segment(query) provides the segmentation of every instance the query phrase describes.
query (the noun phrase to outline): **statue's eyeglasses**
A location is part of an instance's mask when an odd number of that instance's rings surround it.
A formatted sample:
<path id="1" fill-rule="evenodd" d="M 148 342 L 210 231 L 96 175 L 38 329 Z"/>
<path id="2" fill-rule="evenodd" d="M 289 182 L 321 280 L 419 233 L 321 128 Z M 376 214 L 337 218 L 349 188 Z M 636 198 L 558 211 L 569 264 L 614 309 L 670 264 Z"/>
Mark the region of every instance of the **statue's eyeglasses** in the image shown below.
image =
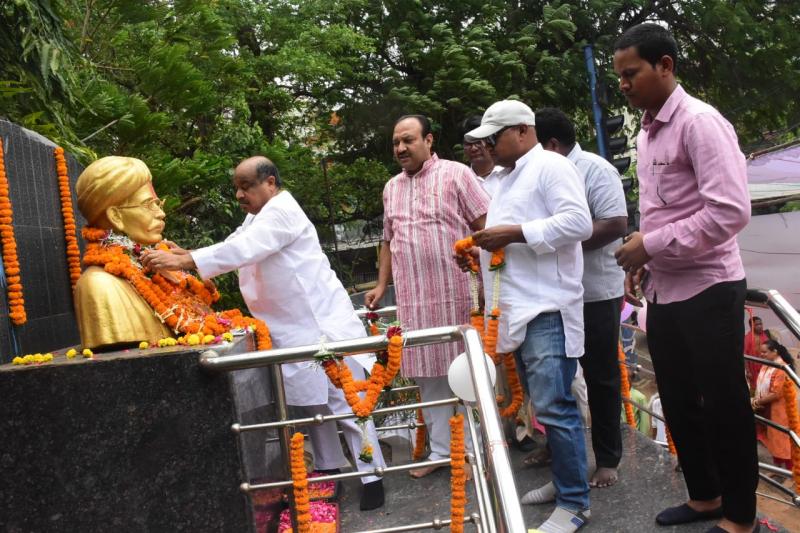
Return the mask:
<path id="1" fill-rule="evenodd" d="M 163 210 L 165 200 L 163 199 L 152 198 L 145 201 L 140 204 L 134 205 L 129 205 L 117 206 L 118 209 L 143 208 L 156 213 L 160 210 Z"/>

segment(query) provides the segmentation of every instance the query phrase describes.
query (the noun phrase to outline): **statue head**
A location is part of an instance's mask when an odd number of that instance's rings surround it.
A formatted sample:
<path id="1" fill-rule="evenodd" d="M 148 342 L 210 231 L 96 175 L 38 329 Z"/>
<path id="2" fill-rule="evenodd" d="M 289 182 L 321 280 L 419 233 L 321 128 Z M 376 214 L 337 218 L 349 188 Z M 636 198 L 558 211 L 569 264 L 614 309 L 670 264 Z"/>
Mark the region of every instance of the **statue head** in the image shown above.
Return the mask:
<path id="1" fill-rule="evenodd" d="M 126 235 L 136 242 L 147 245 L 153 244 L 162 240 L 165 214 L 152 186 L 152 176 L 147 166 L 140 159 L 116 156 L 110 156 L 99 159 L 88 166 L 79 177 L 76 186 L 78 207 L 90 226 L 114 231 Z"/>

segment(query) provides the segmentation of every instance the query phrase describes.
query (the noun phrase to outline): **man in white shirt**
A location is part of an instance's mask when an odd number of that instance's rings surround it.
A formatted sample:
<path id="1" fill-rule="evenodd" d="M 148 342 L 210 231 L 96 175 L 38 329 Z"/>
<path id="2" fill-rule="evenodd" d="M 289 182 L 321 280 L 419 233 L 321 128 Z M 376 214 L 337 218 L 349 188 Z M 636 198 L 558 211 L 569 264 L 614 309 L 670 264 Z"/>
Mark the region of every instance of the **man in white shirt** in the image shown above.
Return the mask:
<path id="1" fill-rule="evenodd" d="M 620 380 L 618 357 L 619 329 L 622 296 L 624 292 L 624 272 L 617 264 L 613 253 L 621 244 L 627 228 L 627 208 L 621 180 L 616 168 L 600 156 L 583 150 L 576 141 L 574 125 L 560 109 L 544 108 L 536 111 L 536 126 L 537 136 L 543 147 L 567 157 L 579 170 L 584 180 L 587 200 L 593 223 L 592 236 L 582 243 L 584 268 L 582 281 L 584 290 L 584 308 L 585 354 L 580 360 L 587 386 L 591 418 L 592 442 L 597 468 L 590 481 L 590 487 L 607 487 L 613 485 L 618 479 L 617 468 L 622 455 L 622 443 L 619 414 L 621 409 Z"/>
<path id="2" fill-rule="evenodd" d="M 469 139 L 465 137 L 463 141 L 463 150 L 471 169 L 486 192 L 491 197 L 493 189 L 497 182 L 497 174 L 503 171 L 503 167 L 495 164 L 488 148 L 482 140 Z M 463 127 L 464 132 L 468 132 L 480 126 L 481 120 L 481 115 L 473 115 L 465 120 Z"/>
<path id="3" fill-rule="evenodd" d="M 223 242 L 192 251 L 175 247 L 168 251 L 151 251 L 143 258 L 143 265 L 154 270 L 196 270 L 204 280 L 238 269 L 240 289 L 251 315 L 268 323 L 274 348 L 292 347 L 317 343 L 323 336 L 330 341 L 366 337 L 365 328 L 355 313 L 351 301 L 322 251 L 315 228 L 291 194 L 283 189 L 277 167 L 265 157 L 257 156 L 242 161 L 235 169 L 233 182 L 240 205 L 248 214 L 240 227 Z M 324 371 L 312 361 L 282 364 L 287 403 L 302 408 L 308 416 L 352 413 L 342 391 L 331 384 Z M 335 421 L 309 427 L 316 465 L 319 470 L 336 470 L 344 461 Z M 349 448 L 359 470 L 366 470 L 385 465 L 372 421 L 366 424 L 373 452 L 373 463 L 368 465 L 359 459 L 362 435 L 361 430 L 354 419 L 339 420 Z M 369 511 L 384 504 L 383 482 L 376 476 L 361 478 L 364 485 L 360 509 Z M 357 380 L 363 376 L 363 369 L 349 356 L 346 360 Z"/>
<path id="4" fill-rule="evenodd" d="M 582 300 L 582 257 L 580 243 L 591 236 L 591 219 L 585 198 L 583 181 L 574 165 L 562 156 L 544 150 L 537 140 L 534 114 L 528 106 L 518 101 L 505 100 L 494 104 L 484 113 L 481 125 L 467 134 L 470 139 L 483 139 L 496 163 L 507 169 L 500 175 L 490 203 L 485 229 L 474 234 L 475 243 L 481 247 L 481 262 L 484 279 L 489 280 L 494 275 L 489 269 L 491 251 L 505 248 L 505 266 L 501 273 L 499 301 L 500 317 L 497 349 L 498 353 L 516 351 L 520 372 L 527 384 L 538 420 L 545 426 L 552 454 L 553 484 L 534 491 L 533 499 L 523 496 L 523 503 L 555 500 L 557 508 L 538 529 L 547 533 L 573 533 L 589 519 L 589 494 L 585 441 L 581 417 L 570 387 L 577 370 L 577 360 L 584 352 Z M 485 284 L 485 302 L 493 302 L 493 282 Z"/>

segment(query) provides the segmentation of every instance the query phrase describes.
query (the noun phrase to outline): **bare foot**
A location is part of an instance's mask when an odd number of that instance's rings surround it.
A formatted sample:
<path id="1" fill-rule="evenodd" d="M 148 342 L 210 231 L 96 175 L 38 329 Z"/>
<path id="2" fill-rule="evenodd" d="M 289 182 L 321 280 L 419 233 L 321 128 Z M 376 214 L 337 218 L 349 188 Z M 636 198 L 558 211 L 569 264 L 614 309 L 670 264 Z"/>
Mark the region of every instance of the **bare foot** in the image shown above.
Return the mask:
<path id="1" fill-rule="evenodd" d="M 591 479 L 589 483 L 590 487 L 603 488 L 613 486 L 618 480 L 617 468 L 598 467 Z"/>
<path id="2" fill-rule="evenodd" d="M 736 523 L 724 518 L 716 526 L 730 533 L 750 533 L 754 531 L 758 522 L 747 524 Z"/>
<path id="3" fill-rule="evenodd" d="M 412 478 L 418 479 L 426 476 L 432 473 L 441 467 L 441 465 L 437 465 L 433 466 L 428 466 L 410 470 L 409 473 Z"/>

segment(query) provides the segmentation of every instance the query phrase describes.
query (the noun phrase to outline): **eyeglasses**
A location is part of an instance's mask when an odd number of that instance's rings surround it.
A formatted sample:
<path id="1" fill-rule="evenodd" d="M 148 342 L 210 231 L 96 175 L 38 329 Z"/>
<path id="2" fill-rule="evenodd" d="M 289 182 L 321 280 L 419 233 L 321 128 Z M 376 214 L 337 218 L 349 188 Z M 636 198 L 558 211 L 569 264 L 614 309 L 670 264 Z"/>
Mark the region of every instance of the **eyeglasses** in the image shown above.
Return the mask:
<path id="1" fill-rule="evenodd" d="M 488 146 L 493 147 L 497 144 L 497 140 L 503 133 L 503 132 L 510 128 L 514 128 L 517 126 L 507 126 L 502 128 L 496 132 L 483 139 L 483 142 Z"/>
<path id="2" fill-rule="evenodd" d="M 117 206 L 118 209 L 143 208 L 155 213 L 163 209 L 165 203 L 164 199 L 151 198 L 139 204 L 135 205 L 129 205 Z"/>

